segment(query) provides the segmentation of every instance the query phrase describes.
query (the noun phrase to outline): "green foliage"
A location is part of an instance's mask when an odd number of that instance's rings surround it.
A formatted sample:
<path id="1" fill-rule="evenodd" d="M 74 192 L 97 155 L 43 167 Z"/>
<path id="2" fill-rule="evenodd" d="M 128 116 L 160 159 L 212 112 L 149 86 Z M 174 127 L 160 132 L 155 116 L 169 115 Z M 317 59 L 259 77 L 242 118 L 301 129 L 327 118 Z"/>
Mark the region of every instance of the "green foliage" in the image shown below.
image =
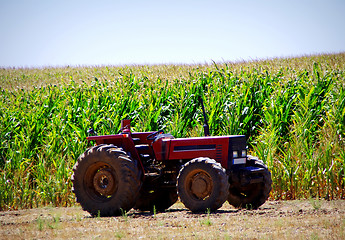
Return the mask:
<path id="1" fill-rule="evenodd" d="M 207 209 L 206 214 L 207 214 L 207 218 L 205 218 L 202 220 L 200 220 L 200 223 L 201 225 L 210 226 L 212 225 L 212 221 L 210 219 L 210 209 Z"/>
<path id="2" fill-rule="evenodd" d="M 314 210 L 318 210 L 320 209 L 322 205 L 321 201 L 317 198 L 315 199 L 311 198 L 310 201 L 311 205 L 313 206 Z"/>
<path id="3" fill-rule="evenodd" d="M 44 224 L 43 220 L 39 217 L 37 220 L 38 228 L 39 231 L 42 231 L 44 226 Z"/>
<path id="4" fill-rule="evenodd" d="M 157 215 L 156 207 L 154 204 L 153 209 L 153 215 L 155 219 Z"/>
<path id="5" fill-rule="evenodd" d="M 42 231 L 47 227 L 51 229 L 57 229 L 59 227 L 60 223 L 60 217 L 58 216 L 53 216 L 51 220 L 43 219 L 39 216 L 37 220 L 37 227 L 39 231 Z"/>
<path id="6" fill-rule="evenodd" d="M 247 136 L 251 153 L 258 156 L 268 165 L 273 177 L 272 199 L 289 199 L 315 197 L 326 198 L 345 198 L 345 177 L 344 173 L 345 157 L 345 53 L 333 55 L 314 56 L 291 59 L 279 59 L 248 63 L 181 66 L 172 65 L 119 67 L 28 69 L 0 69 L 0 193 L 0 210 L 35 207 L 44 205 L 63 206 L 74 204 L 74 198 L 70 179 L 73 165 L 78 157 L 87 147 L 87 129 L 94 128 L 99 135 L 119 132 L 121 119 L 131 118 L 134 131 L 147 131 L 163 129 L 177 137 L 203 136 L 203 118 L 199 98 L 203 97 L 208 115 L 211 135 L 243 134 Z"/>
<path id="7" fill-rule="evenodd" d="M 121 214 L 123 218 L 124 221 L 127 222 L 128 222 L 128 212 L 126 211 L 121 208 Z"/>

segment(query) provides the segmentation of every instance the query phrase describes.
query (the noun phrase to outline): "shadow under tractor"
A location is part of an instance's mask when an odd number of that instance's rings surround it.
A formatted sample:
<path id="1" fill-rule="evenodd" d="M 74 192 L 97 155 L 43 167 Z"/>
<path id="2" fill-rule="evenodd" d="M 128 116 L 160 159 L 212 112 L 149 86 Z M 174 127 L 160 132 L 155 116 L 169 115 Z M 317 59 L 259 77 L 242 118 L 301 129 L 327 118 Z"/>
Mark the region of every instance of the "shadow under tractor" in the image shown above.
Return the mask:
<path id="1" fill-rule="evenodd" d="M 221 207 L 226 200 L 232 205 L 237 208 L 257 209 L 268 199 L 272 184 L 271 175 L 269 171 L 262 161 L 247 154 L 247 147 L 245 135 L 215 136 L 209 136 L 208 126 L 204 108 L 202 104 L 205 122 L 204 127 L 205 137 L 175 138 L 161 130 L 153 132 L 131 132 L 130 120 L 121 120 L 121 133 L 115 135 L 93 136 L 86 137 L 88 141 L 95 141 L 96 145 L 87 149 L 78 159 L 73 168 L 73 191 L 82 208 L 93 216 L 109 216 L 120 215 L 133 208 L 142 211 L 164 211 L 174 204 L 179 198 L 186 208 L 194 212 L 214 211 Z"/>

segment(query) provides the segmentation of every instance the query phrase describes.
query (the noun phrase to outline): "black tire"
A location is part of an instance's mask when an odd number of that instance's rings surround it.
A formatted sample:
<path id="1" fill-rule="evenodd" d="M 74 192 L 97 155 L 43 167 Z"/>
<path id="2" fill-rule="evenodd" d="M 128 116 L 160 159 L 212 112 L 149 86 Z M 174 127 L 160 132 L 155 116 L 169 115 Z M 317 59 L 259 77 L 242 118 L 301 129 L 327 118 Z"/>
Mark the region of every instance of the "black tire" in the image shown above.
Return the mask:
<path id="1" fill-rule="evenodd" d="M 123 150 L 112 145 L 108 145 L 102 144 L 88 149 L 79 157 L 73 168 L 73 174 L 72 178 L 73 186 L 73 191 L 76 196 L 76 201 L 79 202 L 84 210 L 89 212 L 93 216 L 111 216 L 123 214 L 125 211 L 129 211 L 134 205 L 138 196 L 139 190 L 141 186 L 140 174 L 136 162 L 129 157 Z"/>
<path id="2" fill-rule="evenodd" d="M 192 160 L 186 163 L 180 170 L 177 180 L 178 195 L 185 206 L 193 212 L 204 212 L 207 210 L 214 211 L 221 207 L 227 198 L 229 185 L 227 176 L 223 167 L 213 159 L 200 157 Z"/>
<path id="3" fill-rule="evenodd" d="M 266 169 L 262 175 L 264 180 L 262 183 L 254 183 L 247 186 L 242 187 L 234 184 L 230 184 L 228 202 L 232 205 L 237 208 L 254 209 L 258 209 L 262 205 L 263 205 L 268 198 L 272 187 L 272 183 L 271 174 L 268 169 L 266 165 L 260 160 L 256 158 L 251 158 L 253 159 L 248 159 L 248 166 L 260 167 Z"/>
<path id="4" fill-rule="evenodd" d="M 157 212 L 162 212 L 169 208 L 171 206 L 177 201 L 178 197 L 176 188 L 159 188 L 153 189 L 149 187 L 145 187 L 145 183 L 140 191 L 139 197 L 134 207 L 134 209 L 136 209 L 142 211 L 149 211 L 154 212 L 154 208 Z"/>

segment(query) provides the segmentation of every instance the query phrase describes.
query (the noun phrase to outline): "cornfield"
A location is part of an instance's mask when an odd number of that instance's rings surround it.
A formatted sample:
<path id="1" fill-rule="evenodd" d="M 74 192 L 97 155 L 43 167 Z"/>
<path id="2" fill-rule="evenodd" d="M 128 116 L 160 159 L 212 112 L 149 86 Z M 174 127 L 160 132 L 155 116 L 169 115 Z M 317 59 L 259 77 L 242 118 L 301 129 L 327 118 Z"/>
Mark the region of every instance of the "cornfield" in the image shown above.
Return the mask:
<path id="1" fill-rule="evenodd" d="M 43 206 L 69 206 L 75 203 L 70 179 L 73 165 L 78 157 L 87 147 L 86 135 L 89 128 L 95 129 L 99 135 L 118 133 L 121 119 L 131 119 L 134 131 L 146 131 L 162 129 L 178 137 L 203 136 L 203 117 L 199 97 L 204 99 L 209 120 L 211 135 L 246 134 L 250 154 L 257 156 L 265 162 L 272 174 L 273 186 L 270 199 L 297 199 L 308 198 L 345 199 L 345 53 L 334 54 L 234 63 L 220 63 L 197 65 L 178 65 L 71 67 L 32 69 L 20 68 L 16 69 L 0 68 L 0 210 L 38 207 Z"/>

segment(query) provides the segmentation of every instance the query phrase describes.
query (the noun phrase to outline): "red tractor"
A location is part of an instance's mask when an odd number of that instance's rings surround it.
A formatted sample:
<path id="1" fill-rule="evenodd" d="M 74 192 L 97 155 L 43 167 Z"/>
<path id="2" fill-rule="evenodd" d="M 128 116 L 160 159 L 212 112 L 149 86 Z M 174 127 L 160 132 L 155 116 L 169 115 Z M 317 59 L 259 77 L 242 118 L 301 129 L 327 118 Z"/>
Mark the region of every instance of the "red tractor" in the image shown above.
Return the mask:
<path id="1" fill-rule="evenodd" d="M 205 137 L 181 138 L 175 138 L 170 134 L 166 134 L 161 130 L 154 132 L 131 132 L 130 120 L 122 120 L 121 125 L 121 133 L 115 135 L 93 136 L 87 137 L 88 141 L 95 141 L 96 145 L 86 150 L 78 159 L 73 169 L 74 173 L 72 177 L 73 187 L 77 202 L 93 216 L 110 216 L 119 215 L 133 208 L 142 211 L 163 211 L 173 205 L 179 197 L 185 206 L 193 212 L 214 211 L 221 207 L 226 200 L 235 207 L 240 208 L 257 209 L 268 199 L 272 182 L 270 173 L 262 161 L 247 154 L 246 139 L 244 135 L 219 136 L 208 136 L 209 134 L 204 108 L 205 123 L 204 127 Z"/>

